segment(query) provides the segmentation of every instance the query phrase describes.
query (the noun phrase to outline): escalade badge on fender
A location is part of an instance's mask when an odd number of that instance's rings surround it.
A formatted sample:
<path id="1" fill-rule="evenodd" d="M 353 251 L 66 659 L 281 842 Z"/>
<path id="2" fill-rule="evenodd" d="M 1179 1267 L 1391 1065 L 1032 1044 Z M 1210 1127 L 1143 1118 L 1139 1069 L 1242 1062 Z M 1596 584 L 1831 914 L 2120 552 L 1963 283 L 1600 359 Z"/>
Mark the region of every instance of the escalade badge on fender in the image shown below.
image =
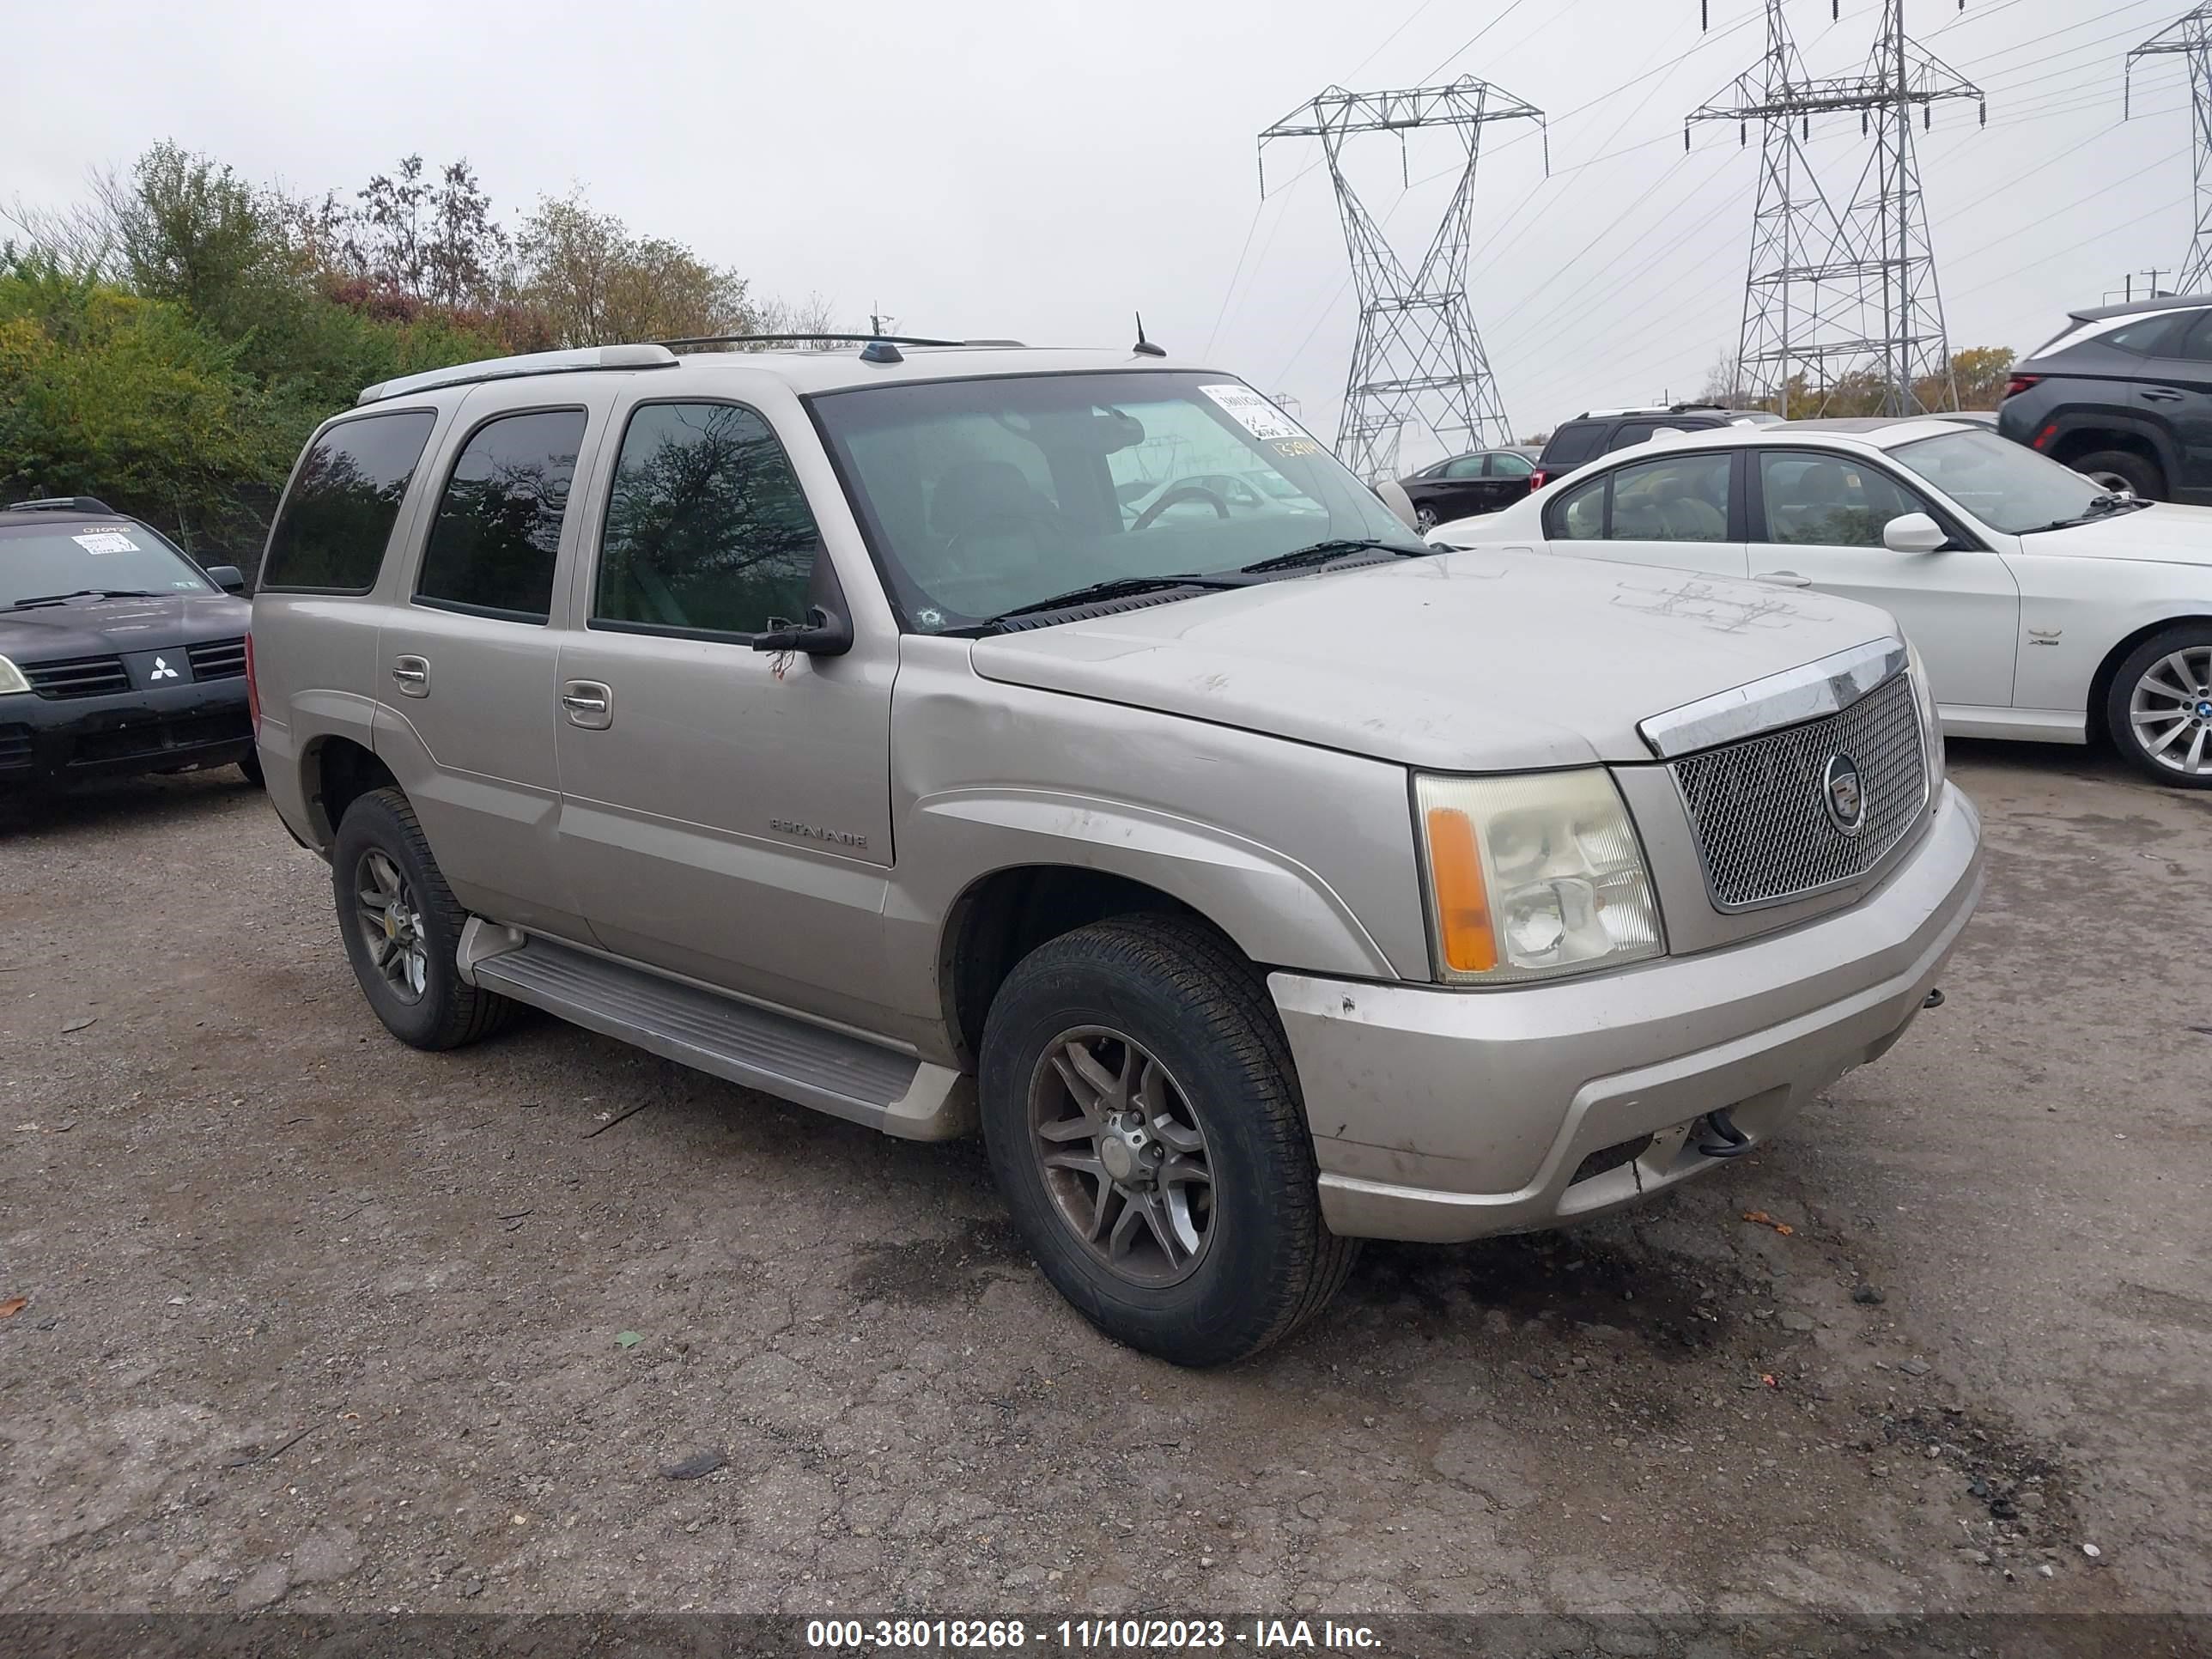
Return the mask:
<path id="1" fill-rule="evenodd" d="M 1822 786 L 1826 807 L 1832 822 L 1844 836 L 1856 836 L 1864 830 L 1866 817 L 1866 799 L 1861 774 L 1856 762 L 1847 754 L 1838 754 L 1830 759 L 1824 772 Z"/>

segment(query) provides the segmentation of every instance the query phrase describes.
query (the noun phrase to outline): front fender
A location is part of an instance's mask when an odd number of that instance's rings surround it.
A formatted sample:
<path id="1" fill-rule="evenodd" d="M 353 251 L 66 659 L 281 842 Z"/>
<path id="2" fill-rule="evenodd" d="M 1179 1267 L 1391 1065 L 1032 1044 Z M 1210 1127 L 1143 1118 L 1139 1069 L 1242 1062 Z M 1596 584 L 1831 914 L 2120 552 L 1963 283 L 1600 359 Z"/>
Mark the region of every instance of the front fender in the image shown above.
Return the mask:
<path id="1" fill-rule="evenodd" d="M 901 855 L 931 866 L 954 858 L 973 873 L 962 892 L 1000 871 L 1025 866 L 1060 866 L 1100 871 L 1157 889 L 1215 923 L 1254 961 L 1266 964 L 1313 962 L 1311 971 L 1386 981 L 1400 976 L 1387 954 L 1346 902 L 1318 873 L 1287 854 L 1221 828 L 1125 802 L 1052 790 L 962 789 L 919 801 L 902 837 Z M 957 896 L 941 914 L 957 915 Z"/>

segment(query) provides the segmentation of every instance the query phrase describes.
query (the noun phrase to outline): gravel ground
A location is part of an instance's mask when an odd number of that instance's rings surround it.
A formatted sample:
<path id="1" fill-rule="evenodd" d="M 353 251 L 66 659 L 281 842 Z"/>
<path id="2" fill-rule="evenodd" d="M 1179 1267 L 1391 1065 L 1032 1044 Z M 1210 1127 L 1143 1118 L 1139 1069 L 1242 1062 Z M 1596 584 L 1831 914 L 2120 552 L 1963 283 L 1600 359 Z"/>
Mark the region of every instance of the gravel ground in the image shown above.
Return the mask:
<path id="1" fill-rule="evenodd" d="M 2160 791 L 2081 751 L 1954 744 L 1954 772 L 1985 811 L 1993 884 L 1933 1012 L 1883 1061 L 1844 1080 L 1776 1145 L 1627 1219 L 1461 1249 L 1372 1247 L 1333 1310 L 1286 1346 L 1229 1373 L 1188 1375 L 1110 1346 L 1062 1305 L 1012 1243 L 977 1148 L 895 1143 L 537 1018 L 478 1049 L 431 1057 L 387 1039 L 355 989 L 337 944 L 325 872 L 232 773 L 115 785 L 0 828 L 0 1304 L 28 1301 L 0 1322 L 0 1604 L 21 1609 L 986 1611 L 1873 1610 L 2212 1611 L 2212 1304 L 2202 1273 L 2211 1237 L 2212 800 Z"/>

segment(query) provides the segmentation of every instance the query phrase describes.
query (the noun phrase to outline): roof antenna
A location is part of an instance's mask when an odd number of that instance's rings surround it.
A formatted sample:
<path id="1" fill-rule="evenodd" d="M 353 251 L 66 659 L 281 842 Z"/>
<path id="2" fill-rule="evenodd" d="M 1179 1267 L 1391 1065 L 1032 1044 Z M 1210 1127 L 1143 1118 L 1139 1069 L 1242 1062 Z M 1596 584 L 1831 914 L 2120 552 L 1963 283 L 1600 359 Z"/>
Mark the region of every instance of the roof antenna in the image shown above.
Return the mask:
<path id="1" fill-rule="evenodd" d="M 1164 357 L 1167 354 L 1164 348 L 1146 339 L 1140 312 L 1135 313 L 1138 338 L 1133 349 L 1135 354 L 1154 357 Z"/>

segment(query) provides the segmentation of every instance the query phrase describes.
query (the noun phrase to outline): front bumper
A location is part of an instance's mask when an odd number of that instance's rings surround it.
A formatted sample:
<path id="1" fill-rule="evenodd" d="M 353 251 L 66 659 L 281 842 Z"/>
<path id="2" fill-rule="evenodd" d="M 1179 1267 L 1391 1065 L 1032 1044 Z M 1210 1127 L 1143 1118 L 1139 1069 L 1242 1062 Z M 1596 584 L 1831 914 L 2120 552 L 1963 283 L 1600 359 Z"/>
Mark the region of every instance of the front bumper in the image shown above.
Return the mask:
<path id="1" fill-rule="evenodd" d="M 29 692 L 0 697 L 0 788 L 60 784 L 83 779 L 217 766 L 240 762 L 254 751 L 245 678 L 234 676 L 155 690 L 137 689 L 96 697 L 48 699 Z"/>
<path id="2" fill-rule="evenodd" d="M 1279 972 L 1268 980 L 1295 1057 L 1318 1158 L 1323 1214 L 1338 1234 L 1448 1243 L 1579 1219 L 1635 1201 L 1719 1163 L 1698 1151 L 1689 1127 L 1704 1113 L 1725 1107 L 1754 1144 L 1845 1071 L 1881 1056 L 1911 1023 L 1976 905 L 1984 882 L 1978 814 L 1965 796 L 1947 783 L 1917 846 L 1880 887 L 1851 908 L 1747 943 L 1583 980 L 1479 992 L 1329 981 Z"/>

